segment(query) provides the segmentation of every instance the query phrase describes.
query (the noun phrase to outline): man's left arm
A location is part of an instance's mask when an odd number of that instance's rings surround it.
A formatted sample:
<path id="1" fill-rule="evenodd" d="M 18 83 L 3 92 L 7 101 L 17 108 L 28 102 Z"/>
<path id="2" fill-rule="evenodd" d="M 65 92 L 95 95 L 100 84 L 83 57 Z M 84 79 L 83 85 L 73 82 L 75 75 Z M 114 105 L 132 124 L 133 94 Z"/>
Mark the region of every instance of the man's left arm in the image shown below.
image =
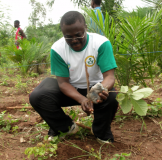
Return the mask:
<path id="1" fill-rule="evenodd" d="M 20 35 L 24 38 L 26 38 L 26 36 L 22 29 L 19 30 Z"/>
<path id="2" fill-rule="evenodd" d="M 101 45 L 98 51 L 98 53 L 97 64 L 98 64 L 103 75 L 103 81 L 100 83 L 104 86 L 102 87 L 108 88 L 108 90 L 111 90 L 113 88 L 115 81 L 115 73 L 114 75 L 115 68 L 117 68 L 116 62 L 113 54 L 113 51 L 110 41 L 107 41 Z M 104 90 L 101 94 L 100 92 L 99 95 L 101 98 L 101 99 L 106 100 L 108 96 L 108 92 L 107 94 Z M 103 101 L 100 101 L 102 100 L 98 101 L 99 103 Z"/>

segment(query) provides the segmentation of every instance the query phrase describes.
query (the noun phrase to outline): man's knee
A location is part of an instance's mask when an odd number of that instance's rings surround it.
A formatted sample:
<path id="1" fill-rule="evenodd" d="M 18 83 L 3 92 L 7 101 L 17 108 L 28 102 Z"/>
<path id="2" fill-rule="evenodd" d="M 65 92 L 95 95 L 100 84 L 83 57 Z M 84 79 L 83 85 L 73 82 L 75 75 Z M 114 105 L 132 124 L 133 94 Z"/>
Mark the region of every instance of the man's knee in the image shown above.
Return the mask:
<path id="1" fill-rule="evenodd" d="M 40 100 L 41 94 L 42 93 L 34 90 L 31 94 L 30 92 L 29 99 L 29 101 L 32 106 L 36 104 L 38 104 L 36 103 Z"/>

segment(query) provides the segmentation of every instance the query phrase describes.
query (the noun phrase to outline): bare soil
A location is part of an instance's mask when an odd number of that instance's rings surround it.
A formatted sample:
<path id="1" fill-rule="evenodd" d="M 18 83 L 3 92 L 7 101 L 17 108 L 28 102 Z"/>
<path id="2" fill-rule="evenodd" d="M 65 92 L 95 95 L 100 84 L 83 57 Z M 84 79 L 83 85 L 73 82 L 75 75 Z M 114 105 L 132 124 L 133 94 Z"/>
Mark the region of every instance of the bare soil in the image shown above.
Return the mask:
<path id="1" fill-rule="evenodd" d="M 34 110 L 30 109 L 24 111 L 20 111 L 20 109 L 9 109 L 6 107 L 11 107 L 24 106 L 27 102 L 29 105 L 29 94 L 39 83 L 43 79 L 49 75 L 45 74 L 40 76 L 36 78 L 23 78 L 21 83 L 29 81 L 28 86 L 25 90 L 20 90 L 14 86 L 18 83 L 11 78 L 15 76 L 10 76 L 10 80 L 8 80 L 8 85 L 6 86 L 0 85 L 0 113 L 6 110 L 6 114 L 5 119 L 19 119 L 19 121 L 12 124 L 12 127 L 19 126 L 15 133 L 12 129 L 7 132 L 2 130 L 0 132 L 0 160 L 26 160 L 28 159 L 24 152 L 26 148 L 36 146 L 38 142 L 41 142 L 43 136 L 47 135 L 48 130 L 47 130 L 34 126 L 42 121 L 38 114 Z M 157 122 L 162 122 L 162 118 L 152 118 L 146 117 L 143 119 L 146 125 L 145 126 L 141 118 L 135 115 L 129 114 L 122 119 L 115 119 L 112 124 L 112 131 L 114 135 L 115 141 L 112 145 L 104 145 L 101 150 L 102 158 L 103 160 L 107 160 L 112 158 L 116 154 L 127 153 L 131 152 L 131 156 L 127 159 L 136 160 L 162 160 L 162 131 L 160 126 Z M 82 136 L 75 135 L 66 137 L 66 140 L 58 144 L 57 157 L 48 158 L 48 160 L 67 160 L 74 157 L 85 155 L 86 153 L 74 147 L 69 145 L 64 145 L 70 142 L 75 144 L 84 150 L 91 152 L 93 147 L 95 153 L 99 152 L 100 146 L 93 135 L 87 132 L 86 136 L 80 137 Z M 148 86 L 155 90 L 153 94 L 147 99 L 146 98 L 147 103 L 151 103 L 157 98 L 162 98 L 162 93 L 160 88 L 162 81 L 161 79 L 156 79 L 152 85 L 148 80 Z M 88 160 L 93 160 L 96 158 L 92 156 L 84 156 L 86 157 L 74 158 L 75 159 Z M 36 136 L 41 134 L 40 138 L 36 141 Z M 38 159 L 32 156 L 30 159 L 34 160 Z M 84 118 L 85 114 L 84 113 L 79 115 Z M 118 115 L 122 115 L 122 113 L 118 111 Z M 0 78 L 0 84 L 3 82 Z M 72 107 L 75 109 L 76 106 Z M 21 141 L 23 138 L 24 142 Z M 0 130 L 2 127 L 0 125 Z"/>

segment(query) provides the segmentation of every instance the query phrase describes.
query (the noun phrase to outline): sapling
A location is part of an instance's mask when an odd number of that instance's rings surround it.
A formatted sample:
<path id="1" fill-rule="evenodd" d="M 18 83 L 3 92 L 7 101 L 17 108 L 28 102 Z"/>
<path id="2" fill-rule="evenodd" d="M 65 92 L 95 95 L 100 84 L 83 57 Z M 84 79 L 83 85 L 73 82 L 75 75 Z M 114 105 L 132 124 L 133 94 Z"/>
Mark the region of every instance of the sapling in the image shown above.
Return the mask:
<path id="1" fill-rule="evenodd" d="M 146 115 L 148 108 L 147 103 L 143 100 L 142 99 L 147 97 L 150 96 L 153 91 L 151 88 L 145 88 L 139 89 L 139 86 L 133 86 L 132 88 L 128 88 L 128 86 L 121 86 L 121 87 L 120 91 L 108 91 L 107 86 L 102 86 L 102 84 L 99 86 L 98 82 L 95 86 L 92 87 L 90 91 L 89 90 L 89 76 L 87 67 L 85 62 L 85 69 L 87 84 L 87 98 L 94 103 L 96 103 L 99 97 L 100 98 L 97 93 L 107 90 L 107 92 L 116 92 L 118 93 L 117 98 L 116 98 L 119 103 L 124 114 L 126 114 L 131 111 L 132 107 L 134 107 L 136 113 L 141 116 L 146 116 Z M 100 88 L 100 91 L 99 90 Z"/>
<path id="2" fill-rule="evenodd" d="M 139 86 L 135 86 L 131 88 L 128 88 L 128 86 L 121 86 L 121 88 L 117 96 L 117 98 L 116 98 L 119 103 L 124 114 L 126 114 L 131 111 L 132 107 L 134 107 L 136 113 L 141 116 L 145 116 L 147 112 L 148 108 L 148 107 L 147 103 L 142 99 L 145 98 L 149 96 L 150 96 L 153 91 L 151 88 L 147 88 L 139 89 L 138 91 Z"/>

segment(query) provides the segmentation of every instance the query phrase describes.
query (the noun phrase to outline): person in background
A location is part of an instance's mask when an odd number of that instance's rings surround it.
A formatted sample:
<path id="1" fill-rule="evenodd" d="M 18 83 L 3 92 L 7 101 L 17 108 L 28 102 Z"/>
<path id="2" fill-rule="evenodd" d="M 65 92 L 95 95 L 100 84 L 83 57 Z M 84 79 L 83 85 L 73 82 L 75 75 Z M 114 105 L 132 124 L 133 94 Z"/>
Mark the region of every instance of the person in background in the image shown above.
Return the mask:
<path id="1" fill-rule="evenodd" d="M 15 44 L 18 50 L 19 49 L 20 49 L 18 40 L 20 40 L 24 38 L 26 38 L 26 36 L 22 29 L 20 27 L 20 22 L 17 20 L 15 20 L 14 23 L 14 27 L 17 28 L 16 34 L 15 37 Z"/>
<path id="2" fill-rule="evenodd" d="M 84 16 L 80 13 L 76 11 L 69 11 L 63 15 L 60 24 L 63 35 L 63 37 L 54 43 L 51 48 L 51 73 L 56 76 L 56 79 L 48 77 L 41 82 L 33 91 L 30 95 L 29 99 L 30 103 L 33 107 L 47 123 L 50 127 L 48 134 L 50 136 L 59 136 L 61 131 L 67 135 L 74 134 L 79 130 L 77 124 L 63 111 L 62 107 L 72 106 L 77 105 L 81 105 L 83 111 L 89 115 L 92 111 L 94 114 L 94 120 L 92 126 L 92 132 L 100 144 L 114 142 L 114 138 L 111 129 L 111 123 L 115 115 L 118 105 L 115 92 L 100 91 L 97 95 L 99 99 L 97 97 L 97 103 L 92 103 L 92 101 L 87 98 L 87 87 L 86 72 L 85 70 L 87 65 L 89 76 L 89 85 L 90 89 L 94 88 L 95 86 L 99 84 L 110 91 L 115 91 L 114 87 L 115 79 L 115 74 L 114 76 L 115 68 L 117 67 L 112 48 L 110 41 L 105 37 L 99 34 L 87 32 L 87 27 Z"/>
<path id="3" fill-rule="evenodd" d="M 99 15 L 98 17 L 97 10 L 99 10 L 101 12 L 102 16 L 103 24 L 104 22 L 104 16 L 101 10 L 100 4 L 101 6 L 101 0 L 91 0 L 91 6 L 94 10 L 94 11 L 97 16 L 98 21 L 99 19 Z M 95 24 L 92 19 L 90 19 L 91 21 L 91 27 L 95 28 Z M 100 29 L 99 32 L 102 36 L 103 34 L 101 30 Z"/>

